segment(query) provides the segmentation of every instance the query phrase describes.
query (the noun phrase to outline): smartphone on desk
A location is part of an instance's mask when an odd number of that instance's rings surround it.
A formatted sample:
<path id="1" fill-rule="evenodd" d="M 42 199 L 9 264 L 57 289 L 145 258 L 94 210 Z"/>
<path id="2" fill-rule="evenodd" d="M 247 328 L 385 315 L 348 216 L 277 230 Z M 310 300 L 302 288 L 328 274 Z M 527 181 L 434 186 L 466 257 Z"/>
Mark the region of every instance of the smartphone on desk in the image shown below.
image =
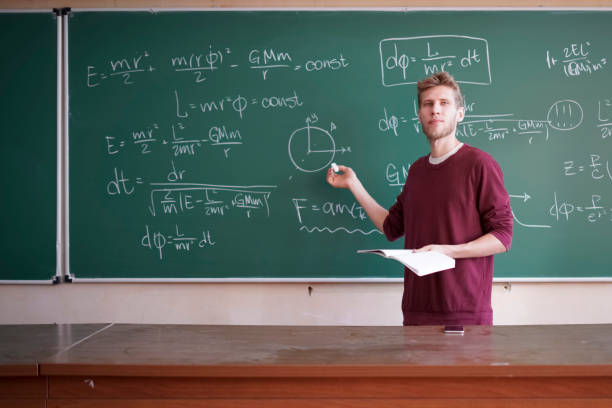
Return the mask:
<path id="1" fill-rule="evenodd" d="M 463 325 L 445 325 L 444 328 L 444 333 L 447 334 L 459 334 L 463 335 L 464 333 L 464 329 Z"/>

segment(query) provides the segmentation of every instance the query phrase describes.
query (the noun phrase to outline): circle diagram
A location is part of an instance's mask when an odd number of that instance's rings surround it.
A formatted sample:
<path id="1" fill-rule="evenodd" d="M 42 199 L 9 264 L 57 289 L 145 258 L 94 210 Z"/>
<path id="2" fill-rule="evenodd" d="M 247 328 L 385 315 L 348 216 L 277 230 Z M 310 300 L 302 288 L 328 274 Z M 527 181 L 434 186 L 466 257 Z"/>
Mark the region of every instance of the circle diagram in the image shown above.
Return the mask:
<path id="1" fill-rule="evenodd" d="M 296 130 L 292 133 L 289 139 L 288 148 L 289 157 L 294 166 L 299 170 L 305 172 L 317 172 L 329 166 L 333 161 L 336 150 L 335 141 L 329 132 L 321 128 L 308 125 L 307 126 Z"/>
<path id="2" fill-rule="evenodd" d="M 547 120 L 550 126 L 555 129 L 564 131 L 576 129 L 583 121 L 583 111 L 580 105 L 576 101 L 570 100 L 560 100 L 553 104 L 549 110 L 547 116 Z"/>

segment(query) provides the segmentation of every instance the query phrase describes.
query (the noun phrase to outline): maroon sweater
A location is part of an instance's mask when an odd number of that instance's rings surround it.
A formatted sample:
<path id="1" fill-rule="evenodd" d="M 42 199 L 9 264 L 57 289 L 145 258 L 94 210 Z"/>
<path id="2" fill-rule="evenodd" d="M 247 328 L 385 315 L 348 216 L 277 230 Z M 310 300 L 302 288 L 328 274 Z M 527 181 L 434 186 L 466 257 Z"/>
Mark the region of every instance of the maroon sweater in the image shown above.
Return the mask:
<path id="1" fill-rule="evenodd" d="M 403 190 L 390 210 L 384 224 L 384 233 L 390 241 L 405 236 L 405 249 L 414 249 L 430 244 L 462 244 L 473 240 L 487 233 L 493 234 L 508 250 L 511 246 L 513 221 L 508 194 L 504 187 L 502 171 L 496 161 L 486 152 L 465 144 L 453 155 L 438 165 L 429 164 L 429 156 L 420 157 L 411 167 Z M 491 296 L 493 272 L 493 255 L 487 257 L 456 259 L 456 268 L 420 277 L 405 268 L 402 307 L 405 325 L 440 325 L 445 324 L 492 325 Z"/>

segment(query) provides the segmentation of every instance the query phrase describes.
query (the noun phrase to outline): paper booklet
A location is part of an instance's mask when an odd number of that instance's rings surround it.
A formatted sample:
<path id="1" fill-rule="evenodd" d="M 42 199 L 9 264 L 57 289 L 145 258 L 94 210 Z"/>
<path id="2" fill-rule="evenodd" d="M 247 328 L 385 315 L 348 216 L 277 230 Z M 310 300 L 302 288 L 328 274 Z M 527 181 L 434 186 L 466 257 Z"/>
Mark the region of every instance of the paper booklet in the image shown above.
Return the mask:
<path id="1" fill-rule="evenodd" d="M 453 268 L 455 267 L 455 260 L 452 258 L 439 252 L 431 251 L 414 253 L 409 249 L 374 249 L 372 250 L 358 250 L 357 253 L 371 253 L 375 254 L 398 261 L 419 276 L 422 276 L 441 271 Z"/>

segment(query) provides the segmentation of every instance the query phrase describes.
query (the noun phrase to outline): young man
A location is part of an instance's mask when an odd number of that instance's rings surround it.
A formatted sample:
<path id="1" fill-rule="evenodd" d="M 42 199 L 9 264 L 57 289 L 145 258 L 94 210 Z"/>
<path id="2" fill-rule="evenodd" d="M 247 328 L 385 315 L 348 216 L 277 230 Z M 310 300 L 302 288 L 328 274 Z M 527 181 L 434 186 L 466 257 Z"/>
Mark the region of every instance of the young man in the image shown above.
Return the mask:
<path id="1" fill-rule="evenodd" d="M 504 187 L 502 171 L 497 163 L 489 154 L 459 141 L 456 136 L 457 123 L 463 120 L 465 113 L 459 87 L 449 73 L 443 72 L 433 75 L 418 83 L 419 120 L 430 144 L 431 154 L 420 158 L 411 165 L 405 185 L 395 204 L 388 210 L 380 206 L 367 192 L 351 168 L 338 165 L 341 174 L 328 170 L 327 182 L 335 188 L 349 188 L 375 225 L 390 241 L 405 236 L 405 248 L 420 251 L 438 251 L 456 259 L 456 268 L 421 277 L 405 268 L 402 307 L 404 325 L 440 325 L 445 324 L 492 325 L 491 295 L 493 272 L 493 255 L 508 250 L 511 246 L 513 221 L 508 194 Z"/>

